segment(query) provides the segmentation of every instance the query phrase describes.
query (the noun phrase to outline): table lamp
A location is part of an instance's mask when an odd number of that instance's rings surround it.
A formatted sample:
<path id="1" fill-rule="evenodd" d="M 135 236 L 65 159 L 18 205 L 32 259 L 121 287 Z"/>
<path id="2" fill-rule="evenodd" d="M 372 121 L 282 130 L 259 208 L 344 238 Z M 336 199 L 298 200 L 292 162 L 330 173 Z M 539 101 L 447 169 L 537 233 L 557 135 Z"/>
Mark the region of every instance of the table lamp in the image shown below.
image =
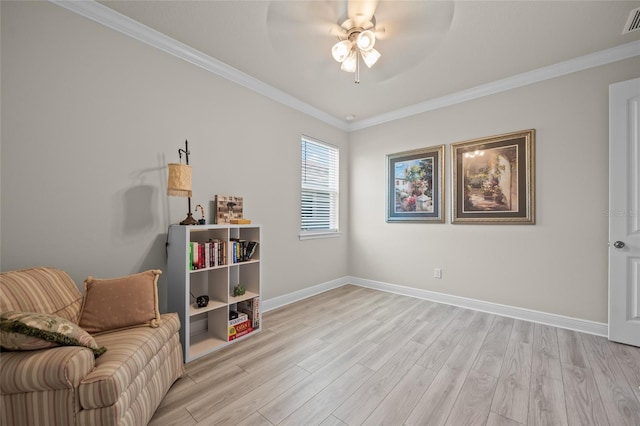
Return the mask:
<path id="1" fill-rule="evenodd" d="M 189 163 L 189 158 L 188 141 L 185 139 L 185 149 L 178 149 L 180 161 L 182 158 L 182 154 L 185 153 L 186 164 L 176 163 L 172 163 L 168 164 L 168 179 L 167 194 L 171 196 L 188 197 L 188 211 L 187 216 L 184 220 L 180 222 L 180 225 L 195 225 L 199 222 L 192 217 L 191 207 L 192 185 L 192 169 Z"/>

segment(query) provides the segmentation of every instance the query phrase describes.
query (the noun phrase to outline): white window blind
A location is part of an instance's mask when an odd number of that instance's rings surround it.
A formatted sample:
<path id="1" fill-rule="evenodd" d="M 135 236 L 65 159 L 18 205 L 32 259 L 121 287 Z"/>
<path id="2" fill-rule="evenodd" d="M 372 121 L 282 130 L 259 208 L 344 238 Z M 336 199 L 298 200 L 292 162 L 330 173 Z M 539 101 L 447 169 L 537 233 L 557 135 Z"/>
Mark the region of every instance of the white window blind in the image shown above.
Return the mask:
<path id="1" fill-rule="evenodd" d="M 338 148 L 304 136 L 301 139 L 301 238 L 331 234 L 337 234 L 338 230 L 339 171 L 339 152 Z"/>

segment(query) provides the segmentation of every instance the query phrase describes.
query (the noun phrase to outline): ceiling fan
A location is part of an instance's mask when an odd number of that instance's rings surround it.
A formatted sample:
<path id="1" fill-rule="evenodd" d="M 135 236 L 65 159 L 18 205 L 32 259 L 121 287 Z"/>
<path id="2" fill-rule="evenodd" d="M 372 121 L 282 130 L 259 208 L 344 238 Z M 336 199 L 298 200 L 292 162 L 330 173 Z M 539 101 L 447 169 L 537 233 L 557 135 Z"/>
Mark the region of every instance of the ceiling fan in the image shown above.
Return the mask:
<path id="1" fill-rule="evenodd" d="M 270 3 L 267 15 L 267 27 L 274 46 L 280 51 L 290 52 L 299 46 L 296 56 L 320 55 L 323 60 L 329 58 L 328 52 L 340 64 L 343 71 L 355 73 L 355 83 L 360 83 L 360 61 L 370 68 L 384 55 L 384 59 L 376 66 L 375 80 L 379 81 L 396 76 L 422 61 L 439 43 L 450 28 L 456 4 L 452 1 L 414 0 L 410 1 L 376 0 L 363 0 L 285 1 L 277 0 Z M 318 53 L 311 49 L 324 49 Z"/>

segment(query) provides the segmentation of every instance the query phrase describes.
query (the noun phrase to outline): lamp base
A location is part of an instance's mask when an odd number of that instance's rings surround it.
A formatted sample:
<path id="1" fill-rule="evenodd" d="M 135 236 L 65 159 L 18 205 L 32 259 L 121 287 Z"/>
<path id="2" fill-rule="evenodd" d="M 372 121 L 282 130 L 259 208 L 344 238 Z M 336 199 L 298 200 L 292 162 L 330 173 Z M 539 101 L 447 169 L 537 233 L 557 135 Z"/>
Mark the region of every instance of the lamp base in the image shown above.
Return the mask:
<path id="1" fill-rule="evenodd" d="M 181 220 L 180 225 L 197 225 L 198 223 L 198 221 L 192 217 L 192 213 L 188 213 L 186 218 L 182 221 Z"/>

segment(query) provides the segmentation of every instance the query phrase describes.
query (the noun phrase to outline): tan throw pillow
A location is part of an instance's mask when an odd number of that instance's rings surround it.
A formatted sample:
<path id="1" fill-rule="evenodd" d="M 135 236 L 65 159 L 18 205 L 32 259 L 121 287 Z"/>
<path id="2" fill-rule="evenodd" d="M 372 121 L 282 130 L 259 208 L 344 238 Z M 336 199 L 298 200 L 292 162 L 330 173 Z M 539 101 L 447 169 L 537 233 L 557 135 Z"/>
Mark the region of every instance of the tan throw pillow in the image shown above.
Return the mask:
<path id="1" fill-rule="evenodd" d="M 141 325 L 148 325 L 152 327 L 158 327 L 161 321 L 158 306 L 157 280 L 162 271 L 158 270 L 150 270 L 138 274 L 112 279 L 96 279 L 90 276 L 84 281 L 84 298 L 79 321 L 80 326 L 90 333 L 96 333 Z"/>
<path id="2" fill-rule="evenodd" d="M 61 317 L 40 313 L 12 311 L 0 314 L 0 345 L 5 349 L 21 351 L 45 349 L 60 346 L 82 346 L 91 349 L 96 357 L 104 353 L 106 348 L 98 346 L 94 338 L 76 324 Z"/>

